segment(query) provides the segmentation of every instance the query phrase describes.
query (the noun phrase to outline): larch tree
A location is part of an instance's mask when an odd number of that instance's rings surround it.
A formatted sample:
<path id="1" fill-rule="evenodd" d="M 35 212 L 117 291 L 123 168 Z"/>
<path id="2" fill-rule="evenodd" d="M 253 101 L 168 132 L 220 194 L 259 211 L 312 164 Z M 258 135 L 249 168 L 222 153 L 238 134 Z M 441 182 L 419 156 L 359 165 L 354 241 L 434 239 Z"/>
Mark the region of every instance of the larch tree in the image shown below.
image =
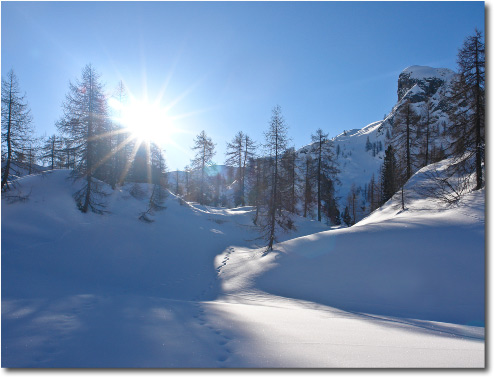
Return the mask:
<path id="1" fill-rule="evenodd" d="M 196 153 L 195 157 L 191 162 L 192 167 L 200 172 L 199 192 L 199 196 L 198 201 L 201 205 L 206 203 L 205 195 L 206 174 L 206 167 L 212 163 L 212 159 L 215 154 L 215 145 L 210 137 L 208 137 L 204 130 L 198 135 L 197 135 L 192 148 Z"/>
<path id="2" fill-rule="evenodd" d="M 281 189 L 283 171 L 281 165 L 281 159 L 287 149 L 289 140 L 287 133 L 287 128 L 279 106 L 277 106 L 273 109 L 268 131 L 265 134 L 265 142 L 264 147 L 266 152 L 266 156 L 269 166 L 268 185 L 266 201 L 264 202 L 260 225 L 261 235 L 267 242 L 267 251 L 272 250 L 279 231 L 288 231 L 293 228 L 293 221 L 291 218 L 290 213 L 286 210 Z"/>
<path id="3" fill-rule="evenodd" d="M 476 29 L 474 35 L 467 37 L 463 45 L 459 50 L 457 62 L 459 74 L 454 82 L 451 99 L 454 104 L 449 113 L 451 124 L 449 128 L 449 135 L 452 141 L 449 149 L 461 167 L 466 167 L 467 171 L 475 171 L 476 181 L 475 189 L 480 189 L 483 185 L 482 165 L 484 161 L 485 137 L 485 46 L 482 33 Z M 473 159 L 473 168 L 468 167 L 468 163 Z"/>
<path id="4" fill-rule="evenodd" d="M 83 68 L 81 79 L 69 84 L 69 90 L 62 106 L 63 116 L 57 123 L 58 131 L 67 138 L 73 149 L 77 176 L 85 179 L 85 185 L 74 196 L 78 207 L 84 214 L 89 210 L 102 214 L 104 205 L 101 199 L 102 193 L 95 176 L 103 174 L 97 174 L 109 152 L 104 144 L 103 140 L 106 136 L 106 132 L 108 124 L 107 107 L 106 99 L 103 93 L 103 87 L 99 80 L 99 76 L 92 65 L 88 65 Z"/>
<path id="5" fill-rule="evenodd" d="M 280 187 L 282 194 L 285 199 L 285 206 L 288 211 L 293 214 L 296 214 L 296 206 L 298 199 L 297 186 L 296 155 L 295 148 L 292 147 L 287 149 L 281 158 L 281 165 L 283 173 L 281 176 Z"/>
<path id="6" fill-rule="evenodd" d="M 413 160 L 412 162 L 413 152 L 412 150 L 415 145 L 416 140 L 412 137 L 417 133 L 417 128 L 420 118 L 414 109 L 409 99 L 406 99 L 395 115 L 392 133 L 392 142 L 393 148 L 397 156 L 398 164 L 403 168 L 404 182 L 408 181 L 412 174 Z"/>
<path id="7" fill-rule="evenodd" d="M 240 205 L 245 206 L 245 187 L 246 167 L 248 160 L 254 156 L 255 144 L 251 138 L 240 130 L 231 142 L 227 143 L 226 159 L 225 164 L 227 165 L 236 167 L 236 172 L 237 188 L 234 195 L 234 205 L 236 206 Z"/>
<path id="8" fill-rule="evenodd" d="M 8 183 L 12 162 L 25 152 L 32 137 L 34 130 L 32 123 L 32 117 L 25 96 L 20 90 L 18 80 L 13 70 L 10 70 L 5 78 L 2 78 L 1 91 L 1 123 L 2 163 L 6 163 L 2 168 L 1 190 L 8 189 Z"/>
<path id="9" fill-rule="evenodd" d="M 422 109 L 420 126 L 423 130 L 422 138 L 422 148 L 423 164 L 420 166 L 428 166 L 431 162 L 430 150 L 431 148 L 431 141 L 437 137 L 436 127 L 434 127 L 438 119 L 434 116 L 433 111 L 432 103 L 429 98 Z"/>
<path id="10" fill-rule="evenodd" d="M 55 169 L 55 166 L 61 166 L 62 156 L 61 151 L 62 153 L 62 139 L 56 135 L 51 136 L 46 138 L 42 147 L 41 148 L 42 155 L 40 156 L 43 161 L 48 162 L 49 166 L 50 166 L 51 170 Z"/>
<path id="11" fill-rule="evenodd" d="M 305 153 L 303 158 L 302 171 L 302 176 L 300 179 L 300 188 L 302 193 L 303 213 L 303 217 L 308 217 L 312 218 L 314 209 L 316 202 L 316 198 L 315 187 L 314 182 L 316 174 L 313 159 L 310 153 Z"/>

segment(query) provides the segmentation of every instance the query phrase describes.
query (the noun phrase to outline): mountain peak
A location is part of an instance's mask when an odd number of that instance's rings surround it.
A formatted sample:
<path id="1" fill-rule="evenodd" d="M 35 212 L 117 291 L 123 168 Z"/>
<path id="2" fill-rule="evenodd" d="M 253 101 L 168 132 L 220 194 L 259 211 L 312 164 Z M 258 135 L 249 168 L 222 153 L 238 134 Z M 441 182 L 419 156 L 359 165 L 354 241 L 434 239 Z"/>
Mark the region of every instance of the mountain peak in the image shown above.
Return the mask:
<path id="1" fill-rule="evenodd" d="M 436 68 L 425 66 L 412 65 L 406 68 L 400 73 L 398 81 L 398 101 L 402 100 L 414 86 L 417 86 L 411 95 L 412 102 L 415 102 L 423 100 L 423 98 L 432 96 L 443 83 L 447 81 L 455 75 L 455 72 L 447 68 Z"/>

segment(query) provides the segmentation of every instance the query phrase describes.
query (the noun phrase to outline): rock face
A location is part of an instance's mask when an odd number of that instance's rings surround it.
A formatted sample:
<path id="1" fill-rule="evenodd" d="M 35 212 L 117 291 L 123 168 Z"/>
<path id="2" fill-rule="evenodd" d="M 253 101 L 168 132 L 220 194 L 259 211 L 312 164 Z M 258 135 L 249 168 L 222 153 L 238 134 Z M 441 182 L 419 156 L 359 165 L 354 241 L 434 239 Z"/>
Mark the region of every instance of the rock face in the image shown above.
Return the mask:
<path id="1" fill-rule="evenodd" d="M 413 103 L 421 102 L 435 95 L 439 88 L 451 79 L 455 74 L 452 70 L 444 68 L 434 68 L 423 66 L 411 66 L 402 71 L 402 72 L 399 76 L 397 93 L 399 102 L 406 97 Z"/>

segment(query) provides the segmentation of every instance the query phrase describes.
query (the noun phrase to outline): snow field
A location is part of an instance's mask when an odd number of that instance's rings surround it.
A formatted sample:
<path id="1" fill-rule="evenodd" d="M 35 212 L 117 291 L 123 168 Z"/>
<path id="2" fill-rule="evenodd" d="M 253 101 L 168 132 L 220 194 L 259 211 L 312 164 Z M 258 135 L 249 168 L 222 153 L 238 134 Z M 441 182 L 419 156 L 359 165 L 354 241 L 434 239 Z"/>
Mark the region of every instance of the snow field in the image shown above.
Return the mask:
<path id="1" fill-rule="evenodd" d="M 31 193 L 28 201 L 9 204 L 2 200 L 2 367 L 169 367 L 173 368 L 392 367 L 484 367 L 483 291 L 484 233 L 484 192 L 477 192 L 465 198 L 458 207 L 448 209 L 412 195 L 408 210 L 401 213 L 395 199 L 352 228 L 326 231 L 327 226 L 297 217 L 297 232 L 283 235 L 274 252 L 265 255 L 251 222 L 252 208 L 222 209 L 190 204 L 181 206 L 171 194 L 166 202 L 167 210 L 155 213 L 151 225 L 139 221 L 138 216 L 146 207 L 146 200 L 130 196 L 131 187 L 125 186 L 108 197 L 108 215 L 82 214 L 76 209 L 71 194 L 78 188 L 66 179 L 69 171 L 57 171 L 21 179 L 21 190 Z"/>

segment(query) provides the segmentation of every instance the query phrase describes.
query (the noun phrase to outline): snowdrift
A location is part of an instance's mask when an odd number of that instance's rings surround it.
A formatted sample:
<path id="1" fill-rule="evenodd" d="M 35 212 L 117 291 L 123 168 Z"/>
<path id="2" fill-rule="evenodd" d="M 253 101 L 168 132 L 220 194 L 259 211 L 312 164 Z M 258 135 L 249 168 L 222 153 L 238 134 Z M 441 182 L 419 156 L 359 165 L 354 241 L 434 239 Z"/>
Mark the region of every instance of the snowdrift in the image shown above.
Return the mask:
<path id="1" fill-rule="evenodd" d="M 424 199 L 414 192 L 415 187 L 427 180 L 425 168 L 417 173 L 406 186 L 405 195 L 407 203 L 405 211 L 401 211 L 400 192 L 381 208 L 351 228 L 327 231 L 287 241 L 278 245 L 280 252 L 274 267 L 259 277 L 256 284 L 257 288 L 277 295 L 307 300 L 354 312 L 482 326 L 485 320 L 484 314 L 485 276 L 484 190 L 473 192 L 464 197 L 456 206 L 448 207 L 431 199 Z"/>

